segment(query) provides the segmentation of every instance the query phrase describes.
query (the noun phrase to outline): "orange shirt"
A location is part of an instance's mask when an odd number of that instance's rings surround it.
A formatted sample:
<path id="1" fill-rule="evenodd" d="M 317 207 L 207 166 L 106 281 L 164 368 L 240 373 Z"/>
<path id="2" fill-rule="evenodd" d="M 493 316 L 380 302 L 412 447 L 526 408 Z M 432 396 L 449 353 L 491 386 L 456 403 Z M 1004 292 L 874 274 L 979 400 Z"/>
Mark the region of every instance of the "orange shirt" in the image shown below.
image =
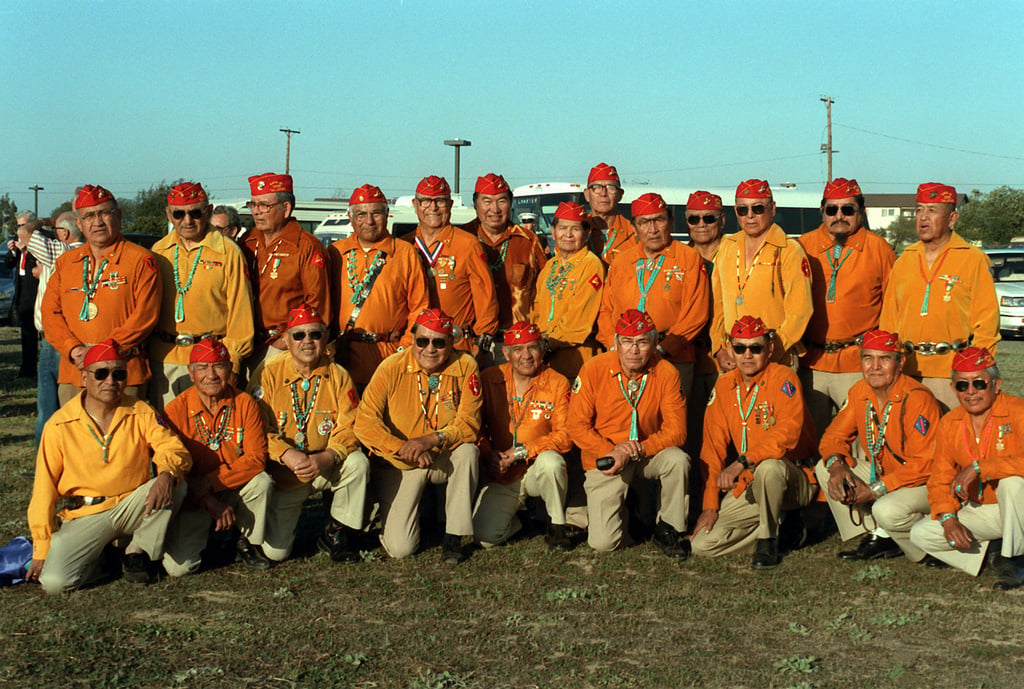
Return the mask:
<path id="1" fill-rule="evenodd" d="M 313 235 L 303 230 L 296 220 L 291 219 L 268 247 L 265 241 L 265 233 L 257 230 L 247 232 L 242 247 L 249 262 L 249 273 L 253 283 L 253 290 L 258 297 L 255 321 L 258 331 L 286 330 L 289 311 L 306 303 L 326 315 L 331 314 L 326 250 Z"/>
<path id="2" fill-rule="evenodd" d="M 120 238 L 97 263 L 88 244 L 67 251 L 58 258 L 41 306 L 45 337 L 61 355 L 57 382 L 81 386 L 81 373 L 68 354 L 78 345 L 90 345 L 111 338 L 124 348 L 134 351 L 128 361 L 128 385 L 141 385 L 150 379 L 148 359 L 139 349 L 156 324 L 160 314 L 161 282 L 154 255 L 147 250 Z M 95 316 L 87 320 L 81 320 L 85 291 L 95 284 L 95 292 L 90 301 Z M 88 277 L 83 277 L 83 269 L 87 269 Z"/>
<path id="3" fill-rule="evenodd" d="M 620 214 L 616 214 L 610 224 L 600 217 L 590 214 L 592 226 L 590 237 L 590 248 L 592 252 L 599 256 L 606 265 L 610 266 L 621 252 L 638 244 L 634 226 L 631 221 Z"/>
<path id="4" fill-rule="evenodd" d="M 516 442 L 526 447 L 529 463 L 542 451 L 568 452 L 573 447 L 566 426 L 570 394 L 569 380 L 552 369 L 545 367 L 531 380 L 520 401 L 517 398 L 511 363 L 485 369 L 481 374 L 483 397 L 483 429 L 481 433 L 481 447 L 499 452 L 509 450 Z M 501 483 L 510 483 L 522 477 L 528 468 L 526 464 L 514 466 L 503 475 L 490 475 L 487 480 Z"/>
<path id="5" fill-rule="evenodd" d="M 924 485 L 930 473 L 935 430 L 941 414 L 938 404 L 930 390 L 906 375 L 899 375 L 886 401 L 892 405 L 887 416 L 884 403 L 880 408 L 874 393 L 864 380 L 859 381 L 850 388 L 847 401 L 834 418 L 823 434 L 820 445 L 820 454 L 824 459 L 838 453 L 851 466 L 851 444 L 858 438 L 865 458 L 869 458 L 867 430 L 867 403 L 871 403 L 873 410 L 872 434 L 877 436 L 879 425 L 884 424 L 883 446 L 876 462 L 876 480 L 882 480 L 887 490 Z"/>
<path id="6" fill-rule="evenodd" d="M 827 352 L 820 346 L 827 342 L 844 342 L 852 340 L 867 331 L 877 328 L 884 294 L 896 256 L 888 242 L 873 232 L 862 228 L 848 238 L 837 259 L 834 254 L 835 245 L 823 225 L 814 231 L 801 236 L 798 240 L 806 252 L 811 271 L 813 311 L 803 339 L 808 349 L 802 363 L 813 369 L 830 372 L 859 372 L 859 347 L 852 345 L 835 352 Z M 829 288 L 835 275 L 833 299 L 829 300 Z"/>
<path id="7" fill-rule="evenodd" d="M 952 342 L 973 336 L 972 345 L 988 349 L 994 355 L 999 338 L 999 310 L 988 258 L 981 250 L 970 245 L 955 232 L 930 269 L 925 263 L 923 243 L 918 242 L 907 247 L 895 262 L 884 298 L 880 321 L 880 328 L 899 334 L 901 340 L 915 342 Z M 922 355 L 916 352 L 906 355 L 904 372 L 912 375 L 949 378 L 954 352 L 943 355 Z M 927 313 L 922 313 L 928 278 L 931 279 Z"/>
<path id="8" fill-rule="evenodd" d="M 131 396 L 124 396 L 115 411 L 106 435 L 107 453 L 102 446 L 103 434 L 82 406 L 83 392 L 74 397 L 54 414 L 45 425 L 37 457 L 32 497 L 28 509 L 28 521 L 32 537 L 34 559 L 45 559 L 49 549 L 51 535 L 57 528 L 55 516 L 58 499 L 64 497 L 105 497 L 99 504 L 63 509 L 56 515 L 65 521 L 110 510 L 151 478 L 151 466 L 159 473 L 167 472 L 181 480 L 193 462 L 180 439 L 166 426 L 150 405 Z"/>
<path id="9" fill-rule="evenodd" d="M 754 466 L 766 459 L 788 458 L 798 464 L 814 452 L 814 426 L 804 402 L 801 386 L 796 374 L 787 366 L 769 363 L 748 390 L 738 369 L 721 374 L 716 383 L 705 414 L 701 462 L 706 481 L 702 509 L 718 509 L 720 503 L 717 477 L 725 466 L 731 444 L 737 454 L 744 454 Z M 739 495 L 752 478 L 752 473 L 745 469 L 740 475 L 733 493 Z M 742 453 L 743 426 L 747 429 L 747 449 Z"/>
<path id="10" fill-rule="evenodd" d="M 776 223 L 763 236 L 764 241 L 749 269 L 744 255 L 746 236 L 742 231 L 723 236 L 716 259 L 712 279 L 714 307 L 711 334 L 713 352 L 717 352 L 728 342 L 727 335 L 734 323 L 745 314 L 760 317 L 768 327 L 775 330 L 783 348 L 776 348 L 774 359 L 781 362 L 787 352 L 795 347 L 798 354 L 803 352 L 800 341 L 811 315 L 812 308 L 810 267 L 800 243 L 788 238 Z"/>
<path id="11" fill-rule="evenodd" d="M 476 443 L 481 425 L 481 385 L 476 361 L 468 353 L 454 352 L 450 360 L 436 374 L 436 390 L 430 390 L 429 376 L 419 365 L 411 348 L 388 357 L 378 368 L 365 389 L 355 422 L 355 432 L 360 441 L 374 454 L 403 470 L 415 468 L 397 457 L 397 452 L 406 440 L 439 431 L 445 434 L 444 450 L 450 450 L 464 443 Z"/>
<path id="12" fill-rule="evenodd" d="M 547 259 L 539 240 L 533 232 L 511 222 L 501 237 L 494 241 L 485 233 L 478 218 L 465 226 L 464 230 L 477 236 L 483 248 L 485 257 L 493 277 L 498 304 L 498 326 L 501 331 L 507 329 L 516 322 L 527 320 L 536 292 L 537 277 Z"/>
<path id="13" fill-rule="evenodd" d="M 368 273 L 379 255 L 384 262 L 343 344 L 339 343 L 339 350 L 354 381 L 361 386 L 366 384 L 381 361 L 397 351 L 399 346 L 410 347 L 412 340 L 411 330 L 417 316 L 429 306 L 426 278 L 413 247 L 387 234 L 371 250 L 363 250 L 355 236 L 351 235 L 334 243 L 331 249 L 332 273 L 335 277 L 332 302 L 336 307 L 334 322 L 340 330 L 345 331 L 354 309 L 353 296 L 357 288 L 361 290 Z"/>
<path id="14" fill-rule="evenodd" d="M 218 402 L 216 412 L 211 414 L 200 399 L 197 389 L 193 385 L 175 398 L 164 408 L 164 415 L 171 427 L 182 440 L 193 460 L 187 479 L 190 486 L 190 494 L 197 496 L 240 488 L 265 469 L 267 455 L 267 440 L 259 407 L 250 395 L 228 386 L 225 398 Z"/>
<path id="15" fill-rule="evenodd" d="M 588 339 L 595 328 L 603 294 L 605 267 L 599 258 L 588 250 L 582 249 L 576 253 L 564 259 L 557 253 L 543 266 L 537 279 L 536 295 L 529 318 L 549 340 L 555 340 L 554 344 L 579 345 Z"/>
<path id="16" fill-rule="evenodd" d="M 606 455 L 618 444 L 629 439 L 633 409 L 622 389 L 628 394 L 628 384 L 622 371 L 617 352 L 606 352 L 586 362 L 573 384 L 568 419 L 568 429 L 573 442 L 580 448 L 583 468 L 588 471 L 596 468 L 596 459 Z M 650 457 L 669 447 L 681 447 L 686 441 L 686 404 L 681 394 L 679 374 L 673 365 L 654 354 L 647 370 L 640 382 L 642 392 L 637 403 L 638 439 L 642 444 L 645 456 Z"/>
<path id="17" fill-rule="evenodd" d="M 660 344 L 671 362 L 691 362 L 695 360 L 693 341 L 707 322 L 709 310 L 709 293 L 707 276 L 702 258 L 696 250 L 672 239 L 668 245 L 653 258 L 648 259 L 639 243 L 623 250 L 609 269 L 598 320 L 598 339 L 609 350 L 614 347 L 614 329 L 619 316 L 627 310 L 633 308 L 645 311 L 652 317 L 657 328 L 664 336 Z M 643 288 L 647 288 L 645 304 L 640 304 Z"/>
<path id="18" fill-rule="evenodd" d="M 999 478 L 1010 476 L 1024 476 L 1024 444 L 1020 441 L 1024 428 L 1024 399 L 1002 392 L 996 397 L 980 439 L 976 438 L 971 418 L 960 405 L 942 417 L 936 427 L 934 456 L 931 475 L 927 484 L 932 516 L 934 520 L 944 513 L 956 513 L 962 504 L 951 494 L 952 481 L 959 472 L 977 460 L 981 469 L 979 481 L 983 491 L 980 500 L 975 486 L 966 497 L 976 504 L 997 504 L 996 490 Z"/>

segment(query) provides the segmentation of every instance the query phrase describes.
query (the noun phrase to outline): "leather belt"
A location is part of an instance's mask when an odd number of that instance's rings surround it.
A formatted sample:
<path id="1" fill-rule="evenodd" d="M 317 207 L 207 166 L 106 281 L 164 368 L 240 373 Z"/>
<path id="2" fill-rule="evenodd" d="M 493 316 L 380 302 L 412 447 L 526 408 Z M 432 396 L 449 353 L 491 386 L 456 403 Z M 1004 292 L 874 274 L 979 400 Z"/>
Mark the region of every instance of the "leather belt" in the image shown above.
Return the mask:
<path id="1" fill-rule="evenodd" d="M 902 346 L 907 353 L 916 352 L 921 355 L 927 356 L 934 355 L 944 355 L 955 351 L 959 351 L 970 345 L 974 335 L 962 340 L 956 340 L 952 342 L 925 342 L 915 343 L 911 341 L 905 341 Z"/>
<path id="2" fill-rule="evenodd" d="M 350 330 L 344 333 L 343 336 L 346 340 L 351 341 L 367 343 L 392 342 L 396 342 L 400 340 L 404 331 L 380 332 L 373 332 Z"/>
<path id="3" fill-rule="evenodd" d="M 64 498 L 66 509 L 75 510 L 85 506 L 92 506 L 100 504 L 109 498 L 102 496 L 72 496 Z"/>
<path id="4" fill-rule="evenodd" d="M 194 335 L 182 333 L 177 334 L 164 332 L 155 332 L 156 336 L 164 342 L 173 344 L 176 346 L 191 346 L 205 339 L 211 339 L 220 340 L 225 336 L 221 335 L 212 334 Z"/>
<path id="5" fill-rule="evenodd" d="M 822 349 L 827 353 L 834 353 L 852 346 L 860 345 L 863 340 L 862 334 L 852 339 L 840 341 L 827 341 L 822 343 L 806 340 L 805 342 L 816 348 Z"/>

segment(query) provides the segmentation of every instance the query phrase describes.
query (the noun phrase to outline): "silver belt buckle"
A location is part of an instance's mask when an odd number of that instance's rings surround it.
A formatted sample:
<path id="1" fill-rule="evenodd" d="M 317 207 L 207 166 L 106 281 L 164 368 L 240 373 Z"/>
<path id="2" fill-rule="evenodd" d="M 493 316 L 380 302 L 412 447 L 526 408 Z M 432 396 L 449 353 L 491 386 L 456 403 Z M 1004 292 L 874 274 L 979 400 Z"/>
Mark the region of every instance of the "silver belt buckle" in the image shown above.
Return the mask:
<path id="1" fill-rule="evenodd" d="M 106 500 L 106 497 L 92 496 L 84 496 L 82 499 L 84 505 L 88 506 L 92 506 L 100 504 Z"/>
<path id="2" fill-rule="evenodd" d="M 945 342 L 934 343 L 933 353 L 937 355 L 943 355 L 947 354 L 953 350 L 953 345 L 949 343 Z"/>
<path id="3" fill-rule="evenodd" d="M 191 335 L 184 334 L 180 334 L 175 337 L 175 346 L 191 346 L 196 342 L 196 338 Z"/>

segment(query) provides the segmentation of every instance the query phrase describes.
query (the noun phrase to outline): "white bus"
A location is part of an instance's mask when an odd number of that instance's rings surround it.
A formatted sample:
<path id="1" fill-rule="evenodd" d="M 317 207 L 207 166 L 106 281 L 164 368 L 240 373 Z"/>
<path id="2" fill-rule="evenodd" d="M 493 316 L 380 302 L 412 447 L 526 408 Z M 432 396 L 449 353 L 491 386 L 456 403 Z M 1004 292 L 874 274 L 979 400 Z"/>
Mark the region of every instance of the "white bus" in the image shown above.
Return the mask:
<path id="1" fill-rule="evenodd" d="M 312 233 L 327 217 L 333 214 L 344 214 L 347 210 L 348 204 L 346 200 L 338 199 L 321 199 L 310 201 L 297 199 L 292 215 L 304 230 Z M 242 226 L 251 229 L 253 225 L 251 212 L 246 206 L 250 198 L 223 201 L 214 200 L 214 205 L 226 205 L 234 207 L 238 211 Z"/>
<path id="2" fill-rule="evenodd" d="M 389 204 L 388 228 L 391 234 L 396 237 L 415 232 L 419 220 L 412 205 L 412 196 L 398 197 L 393 204 Z M 333 213 L 324 218 L 311 232 L 326 245 L 348 236 L 351 230 L 347 210 L 345 212 Z M 451 223 L 457 226 L 467 223 L 475 219 L 476 215 L 474 208 L 455 203 L 452 208 Z"/>

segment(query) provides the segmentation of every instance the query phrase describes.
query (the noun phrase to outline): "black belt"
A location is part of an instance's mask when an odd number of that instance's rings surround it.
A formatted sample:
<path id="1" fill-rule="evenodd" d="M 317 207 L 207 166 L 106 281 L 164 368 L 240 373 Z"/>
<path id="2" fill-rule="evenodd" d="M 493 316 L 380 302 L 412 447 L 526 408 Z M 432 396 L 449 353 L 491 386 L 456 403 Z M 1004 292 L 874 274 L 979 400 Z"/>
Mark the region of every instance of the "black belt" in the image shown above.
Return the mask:
<path id="1" fill-rule="evenodd" d="M 170 333 L 158 331 L 154 333 L 160 340 L 166 343 L 173 344 L 176 346 L 191 346 L 205 339 L 211 339 L 220 340 L 225 336 L 221 335 L 212 334 L 194 335 L 182 333 Z"/>
<path id="2" fill-rule="evenodd" d="M 92 506 L 100 504 L 109 498 L 106 497 L 98 496 L 71 496 L 63 498 L 65 509 L 76 510 L 84 506 Z"/>
<path id="3" fill-rule="evenodd" d="M 862 344 L 863 338 L 863 334 L 851 339 L 840 341 L 827 341 L 822 343 L 805 340 L 806 343 L 816 348 L 821 349 L 828 353 L 834 353 L 849 347 Z"/>
<path id="4" fill-rule="evenodd" d="M 342 334 L 345 340 L 367 343 L 390 342 L 396 342 L 400 340 L 404 331 L 380 332 L 374 332 L 349 330 Z"/>

